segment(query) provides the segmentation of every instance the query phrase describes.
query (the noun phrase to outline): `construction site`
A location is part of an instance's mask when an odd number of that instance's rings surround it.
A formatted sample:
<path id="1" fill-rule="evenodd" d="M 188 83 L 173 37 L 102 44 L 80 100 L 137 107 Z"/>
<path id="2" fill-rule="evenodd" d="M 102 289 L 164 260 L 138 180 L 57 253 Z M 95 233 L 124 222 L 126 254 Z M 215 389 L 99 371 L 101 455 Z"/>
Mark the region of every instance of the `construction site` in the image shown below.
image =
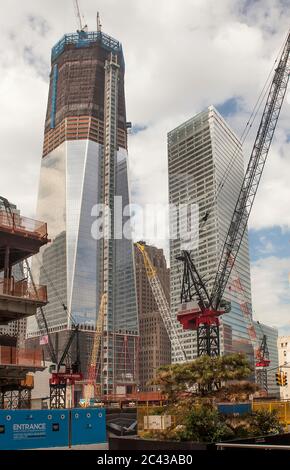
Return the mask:
<path id="1" fill-rule="evenodd" d="M 274 329 L 255 320 L 251 303 L 251 289 L 244 266 L 249 264 L 247 233 L 248 222 L 275 132 L 288 84 L 290 71 L 290 33 L 286 38 L 271 77 L 267 82 L 247 125 L 249 129 L 255 124 L 257 131 L 245 173 L 241 169 L 239 186 L 234 183 L 237 196 L 220 226 L 213 213 L 224 201 L 222 191 L 232 184 L 238 158 L 243 162 L 241 144 L 230 132 L 219 113 L 213 107 L 168 133 L 169 183 L 169 200 L 174 203 L 170 171 L 175 170 L 183 151 L 194 157 L 195 172 L 202 168 L 206 143 L 199 147 L 198 140 L 203 131 L 203 143 L 211 136 L 210 127 L 214 121 L 216 132 L 227 132 L 235 146 L 231 148 L 217 180 L 209 191 L 206 205 L 199 208 L 200 250 L 183 249 L 175 242 L 170 245 L 171 265 L 168 269 L 162 252 L 143 241 L 136 242 L 123 236 L 117 239 L 110 236 L 115 223 L 115 196 L 122 197 L 122 223 L 127 225 L 130 218 L 123 210 L 130 200 L 127 143 L 131 123 L 127 121 L 124 85 L 125 62 L 121 43 L 103 32 L 99 14 L 97 18 L 97 31 L 89 32 L 80 12 L 79 2 L 75 1 L 76 18 L 80 24 L 77 32 L 64 35 L 52 49 L 50 78 L 44 136 L 37 210 L 37 220 L 26 218 L 14 204 L 2 194 L 0 204 L 0 407 L 13 423 L 19 423 L 10 410 L 33 410 L 53 416 L 55 431 L 62 431 L 61 420 L 74 424 L 81 417 L 83 430 L 93 415 L 99 427 L 98 442 L 106 442 L 106 435 L 133 435 L 160 426 L 149 418 L 156 414 L 154 410 L 170 402 L 170 395 L 154 381 L 161 366 L 189 363 L 204 356 L 215 358 L 242 352 L 251 366 L 250 383 L 258 385 L 246 410 L 275 409 L 284 425 L 290 425 L 289 403 L 280 401 L 280 387 L 287 385 L 287 375 L 278 359 L 278 350 L 274 353 L 278 336 Z M 206 237 L 213 226 L 215 231 L 214 263 L 204 262 L 211 249 Z M 98 218 L 101 237 L 92 237 L 92 214 Z M 84 442 L 73 429 L 70 444 Z M 170 427 L 163 415 L 159 411 L 161 428 Z M 91 211 L 96 203 L 106 208 L 97 214 Z M 205 157 L 214 163 L 214 149 Z M 205 188 L 208 172 L 200 175 Z M 142 370 L 145 359 L 150 364 L 150 369 Z M 223 385 L 217 381 L 215 389 Z"/>

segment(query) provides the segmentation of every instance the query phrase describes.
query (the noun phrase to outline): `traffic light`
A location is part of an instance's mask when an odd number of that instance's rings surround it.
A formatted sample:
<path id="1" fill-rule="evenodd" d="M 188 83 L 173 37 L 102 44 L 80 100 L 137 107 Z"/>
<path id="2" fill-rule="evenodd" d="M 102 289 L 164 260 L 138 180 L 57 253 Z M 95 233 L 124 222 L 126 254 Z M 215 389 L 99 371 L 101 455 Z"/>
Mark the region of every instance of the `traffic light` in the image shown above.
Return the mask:
<path id="1" fill-rule="evenodd" d="M 287 374 L 288 373 L 284 372 L 282 374 L 282 384 L 283 386 L 287 386 Z"/>
<path id="2" fill-rule="evenodd" d="M 282 380 L 282 373 L 279 369 L 278 372 L 276 374 L 276 383 L 278 386 L 282 386 L 283 385 Z"/>

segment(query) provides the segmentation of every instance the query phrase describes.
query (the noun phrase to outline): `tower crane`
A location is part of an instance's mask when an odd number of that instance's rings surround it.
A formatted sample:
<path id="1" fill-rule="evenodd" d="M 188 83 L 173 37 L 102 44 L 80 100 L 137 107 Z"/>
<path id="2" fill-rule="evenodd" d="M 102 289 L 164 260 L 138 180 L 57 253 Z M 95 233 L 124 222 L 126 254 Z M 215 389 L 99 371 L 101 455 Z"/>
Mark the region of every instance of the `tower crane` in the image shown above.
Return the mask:
<path id="1" fill-rule="evenodd" d="M 267 336 L 265 335 L 259 322 L 257 321 L 262 333 L 262 337 L 260 340 L 258 337 L 251 312 L 249 308 L 244 289 L 238 272 L 234 264 L 233 269 L 234 278 L 229 286 L 229 290 L 235 293 L 246 323 L 249 337 L 255 356 L 255 361 L 256 383 L 259 385 L 260 391 L 268 393 L 268 378 L 267 369 L 271 363 L 267 343 Z"/>
<path id="2" fill-rule="evenodd" d="M 187 361 L 186 355 L 181 343 L 178 332 L 173 322 L 170 311 L 170 308 L 166 297 L 159 279 L 155 268 L 152 263 L 146 250 L 144 242 L 139 242 L 135 244 L 142 255 L 147 276 L 150 285 L 161 317 L 163 322 L 172 346 L 178 361 L 183 362 Z"/>
<path id="3" fill-rule="evenodd" d="M 87 26 L 84 22 L 84 18 L 81 14 L 78 0 L 74 0 L 75 13 L 79 24 L 79 32 L 86 32 L 87 28 Z"/>
<path id="4" fill-rule="evenodd" d="M 66 408 L 66 393 L 68 385 L 72 385 L 77 381 L 82 379 L 80 358 L 79 339 L 79 325 L 73 322 L 71 330 L 60 359 L 58 361 L 58 355 L 53 344 L 44 311 L 42 307 L 39 307 L 40 315 L 36 314 L 36 321 L 42 335 L 45 335 L 49 356 L 52 363 L 50 367 L 50 371 L 52 375 L 49 381 L 50 389 L 50 408 Z M 74 338 L 76 338 L 76 357 L 74 362 L 69 365 L 65 363 L 73 342 Z M 37 295 L 37 290 L 35 285 L 30 267 L 26 260 L 26 267 L 28 272 L 36 295 Z M 62 307 L 66 312 L 67 308 L 66 305 L 62 303 Z"/>
<path id="5" fill-rule="evenodd" d="M 84 398 L 80 402 L 82 406 L 89 406 L 90 400 L 94 398 L 96 394 L 97 365 L 101 363 L 101 351 L 102 339 L 104 328 L 104 319 L 106 310 L 107 296 L 105 293 L 102 296 L 99 311 L 91 353 L 89 364 L 87 381 L 84 386 Z"/>
<path id="6" fill-rule="evenodd" d="M 102 26 L 100 18 L 100 15 L 98 11 L 97 13 L 97 32 L 101 33 L 102 31 Z"/>
<path id="7" fill-rule="evenodd" d="M 66 393 L 67 385 L 72 384 L 77 380 L 82 380 L 82 375 L 80 371 L 79 331 L 79 325 L 74 324 L 67 341 L 60 359 L 58 361 L 58 356 L 52 341 L 43 307 L 39 307 L 39 314 L 36 314 L 36 320 L 40 331 L 46 338 L 46 343 L 50 360 L 53 363 L 49 371 L 52 372 L 52 376 L 50 380 L 50 408 L 65 408 L 66 404 Z M 65 362 L 75 337 L 76 337 L 76 360 L 68 367 Z M 13 222 L 13 212 L 9 201 L 0 195 L 0 200 L 4 206 L 7 218 Z M 27 273 L 27 278 L 31 281 L 36 297 L 38 297 L 38 293 L 28 261 L 25 258 L 24 263 Z M 67 310 L 66 306 L 62 304 L 63 308 Z"/>
<path id="8" fill-rule="evenodd" d="M 264 390 L 267 394 L 268 390 L 268 376 L 267 369 L 269 366 L 271 361 L 270 360 L 269 351 L 267 343 L 267 336 L 262 332 L 263 334 L 258 347 L 256 351 L 256 381 L 259 386 L 261 390 Z M 259 324 L 260 326 L 259 322 L 256 322 Z M 260 325 L 261 330 L 262 329 Z"/>
<path id="9" fill-rule="evenodd" d="M 290 65 L 289 55 L 290 51 L 290 31 L 289 31 L 276 69 L 271 84 L 249 161 L 222 250 L 211 292 L 209 292 L 192 259 L 190 252 L 184 250 L 178 258 L 183 264 L 183 276 L 181 294 L 181 310 L 177 316 L 184 329 L 197 330 L 197 356 L 205 354 L 211 356 L 220 354 L 219 331 L 219 317 L 230 310 L 230 303 L 223 298 L 224 292 L 228 283 L 232 269 L 238 254 L 266 161 L 277 123 L 289 81 Z"/>

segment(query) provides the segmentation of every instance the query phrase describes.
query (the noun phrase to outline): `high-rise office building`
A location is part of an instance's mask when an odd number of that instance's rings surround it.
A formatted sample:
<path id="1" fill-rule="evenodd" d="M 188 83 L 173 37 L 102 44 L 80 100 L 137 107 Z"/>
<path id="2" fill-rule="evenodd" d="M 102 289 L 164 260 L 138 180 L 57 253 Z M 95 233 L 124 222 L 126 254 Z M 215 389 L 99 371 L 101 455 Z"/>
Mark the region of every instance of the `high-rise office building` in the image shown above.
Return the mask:
<path id="1" fill-rule="evenodd" d="M 176 258 L 183 249 L 191 250 L 194 261 L 201 275 L 207 284 L 208 290 L 212 287 L 221 251 L 243 179 L 244 167 L 241 143 L 229 126 L 214 107 L 210 107 L 170 132 L 168 136 L 169 198 L 169 202 L 178 208 L 183 204 L 198 204 L 198 243 L 196 237 L 183 248 L 179 225 L 176 218 L 171 220 L 172 236 L 170 242 L 171 300 L 171 312 L 175 321 L 180 305 L 180 298 L 182 271 L 181 263 Z M 251 315 L 251 299 L 250 270 L 247 233 L 246 232 L 235 265 L 236 273 L 233 273 L 223 298 L 231 301 L 231 312 L 222 316 L 220 334 L 221 352 L 241 351 L 245 352 L 253 364 L 253 349 L 249 337 L 245 315 Z M 181 325 L 177 324 L 181 334 L 184 349 L 189 359 L 196 357 L 197 352 L 196 337 L 196 332 L 190 331 L 182 331 Z M 238 277 L 242 285 L 244 298 L 242 308 L 238 294 L 234 289 L 230 289 L 232 282 Z M 228 178 L 224 177 L 228 172 Z"/>
<path id="2" fill-rule="evenodd" d="M 39 189 L 37 215 L 47 221 L 51 242 L 34 262 L 33 270 L 36 280 L 47 279 L 49 303 L 45 309 L 45 313 L 50 333 L 58 336 L 58 348 L 61 353 L 67 333 L 73 323 L 80 325 L 83 356 L 82 367 L 84 371 L 90 351 L 90 341 L 103 294 L 107 294 L 107 299 L 104 317 L 104 332 L 102 350 L 101 380 L 104 394 L 130 392 L 136 382 L 136 354 L 138 339 L 138 328 L 133 243 L 121 234 L 116 240 L 112 229 L 111 237 L 100 237 L 97 228 L 108 233 L 108 225 L 114 228 L 114 215 L 121 216 L 121 223 L 128 225 L 128 217 L 122 217 L 122 209 L 129 203 L 127 133 L 124 86 L 125 66 L 121 43 L 99 30 L 95 32 L 80 31 L 66 35 L 52 48 L 50 81 Z M 39 337 L 41 330 L 38 325 L 30 323 L 28 337 Z M 96 208 L 95 204 L 104 204 L 110 208 L 110 214 Z M 120 197 L 118 204 L 114 205 L 115 195 Z"/>
<path id="3" fill-rule="evenodd" d="M 146 272 L 143 255 L 135 244 L 135 254 L 136 276 L 138 306 L 140 339 L 139 354 L 139 389 L 142 391 L 156 391 L 156 386 L 148 384 L 155 377 L 157 370 L 160 366 L 170 364 L 171 362 L 171 344 L 162 319 L 157 306 Z M 169 291 L 170 285 L 170 272 L 167 266 L 163 250 L 146 244 L 146 251 L 157 273 L 161 284 L 169 303 L 170 297 Z"/>

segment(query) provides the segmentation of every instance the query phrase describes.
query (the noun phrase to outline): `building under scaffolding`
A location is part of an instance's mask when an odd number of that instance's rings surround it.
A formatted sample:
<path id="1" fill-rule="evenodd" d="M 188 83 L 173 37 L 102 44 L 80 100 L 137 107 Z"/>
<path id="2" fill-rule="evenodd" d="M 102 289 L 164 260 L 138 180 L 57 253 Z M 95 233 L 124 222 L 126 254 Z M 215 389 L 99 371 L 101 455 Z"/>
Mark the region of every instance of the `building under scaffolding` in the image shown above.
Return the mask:
<path id="1" fill-rule="evenodd" d="M 43 306 L 47 303 L 47 294 L 45 286 L 35 285 L 27 275 L 21 279 L 15 277 L 13 268 L 17 265 L 38 252 L 41 247 L 47 243 L 47 228 L 45 223 L 22 217 L 19 212 L 12 211 L 8 202 L 3 198 L 1 200 L 6 202 L 5 206 L 1 205 L 0 212 L 0 326 L 5 326 L 31 316 L 35 315 L 38 307 Z M 41 362 L 42 357 L 40 349 L 31 351 L 20 348 L 16 338 L 3 333 L 0 337 L 0 408 L 29 408 L 31 390 L 33 386 L 33 377 L 27 373 L 43 369 Z"/>
<path id="2" fill-rule="evenodd" d="M 43 151 L 39 190 L 37 216 L 47 220 L 51 242 L 48 246 L 43 248 L 33 264 L 34 277 L 38 282 L 48 284 L 49 303 L 44 310 L 49 330 L 56 349 L 60 355 L 73 324 L 78 324 L 80 333 L 81 370 L 85 378 L 100 302 L 103 294 L 107 295 L 101 358 L 99 366 L 100 382 L 103 394 L 113 394 L 120 390 L 129 393 L 137 384 L 137 360 L 138 326 L 133 245 L 129 237 L 124 237 L 122 231 L 124 223 L 128 229 L 128 217 L 123 217 L 123 209 L 129 202 L 127 139 L 127 129 L 124 88 L 125 67 L 121 43 L 101 31 L 93 32 L 80 31 L 65 35 L 52 49 L 50 83 L 45 126 Z M 119 196 L 121 222 L 121 235 L 114 237 L 114 233 L 107 233 L 105 228 L 114 227 L 115 196 Z M 28 325 L 29 344 L 37 344 L 41 336 L 38 325 L 29 320 Z M 96 204 L 104 204 L 110 211 L 98 212 Z"/>

